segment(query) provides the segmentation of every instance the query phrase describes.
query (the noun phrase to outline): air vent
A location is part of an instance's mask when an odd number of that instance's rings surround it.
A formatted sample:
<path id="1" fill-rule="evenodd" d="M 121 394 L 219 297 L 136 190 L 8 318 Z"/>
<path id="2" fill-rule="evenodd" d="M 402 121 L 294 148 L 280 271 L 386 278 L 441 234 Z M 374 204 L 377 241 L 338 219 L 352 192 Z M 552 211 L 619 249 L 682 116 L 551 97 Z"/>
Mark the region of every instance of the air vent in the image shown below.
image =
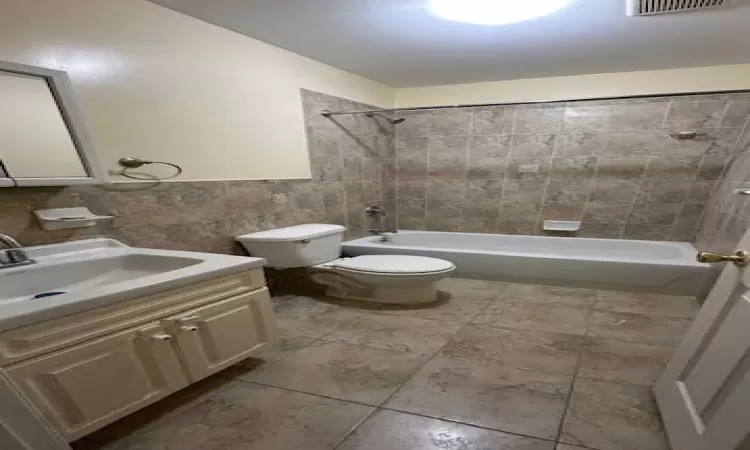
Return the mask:
<path id="1" fill-rule="evenodd" d="M 628 16 L 634 16 L 660 14 L 666 13 L 685 12 L 730 6 L 735 1 L 731 0 L 627 0 Z"/>

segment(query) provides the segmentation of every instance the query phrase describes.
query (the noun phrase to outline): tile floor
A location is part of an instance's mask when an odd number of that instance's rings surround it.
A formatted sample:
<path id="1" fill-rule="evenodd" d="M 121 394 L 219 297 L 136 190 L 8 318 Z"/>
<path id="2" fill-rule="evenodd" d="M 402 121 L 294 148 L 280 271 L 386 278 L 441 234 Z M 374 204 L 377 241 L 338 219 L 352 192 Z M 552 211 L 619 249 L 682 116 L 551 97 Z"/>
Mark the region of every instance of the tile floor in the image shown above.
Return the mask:
<path id="1" fill-rule="evenodd" d="M 693 298 L 452 279 L 440 283 L 448 301 L 421 309 L 324 302 L 305 297 L 289 296 L 275 298 L 282 342 L 255 358 L 199 384 L 74 444 L 77 450 L 190 450 L 227 449 L 260 450 L 577 450 L 656 450 L 669 449 L 650 388 L 699 307 Z"/>

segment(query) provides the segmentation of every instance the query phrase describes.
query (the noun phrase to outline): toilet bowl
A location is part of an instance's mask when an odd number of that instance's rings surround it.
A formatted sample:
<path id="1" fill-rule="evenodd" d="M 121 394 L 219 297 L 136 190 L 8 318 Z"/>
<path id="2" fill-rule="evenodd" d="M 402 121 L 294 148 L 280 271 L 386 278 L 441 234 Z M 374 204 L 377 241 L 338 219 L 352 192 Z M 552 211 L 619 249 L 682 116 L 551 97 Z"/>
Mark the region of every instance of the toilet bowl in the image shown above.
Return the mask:
<path id="1" fill-rule="evenodd" d="M 384 303 L 427 303 L 437 300 L 436 282 L 450 275 L 455 269 L 455 264 L 440 259 L 416 256 L 398 255 L 368 255 L 349 258 L 343 258 L 311 267 L 310 276 L 313 281 L 328 286 L 327 294 L 332 297 L 374 301 Z"/>
<path id="2" fill-rule="evenodd" d="M 332 297 L 386 303 L 400 303 L 404 304 L 427 303 L 437 300 L 436 282 L 452 274 L 456 266 L 451 262 L 435 258 L 405 255 L 370 255 L 347 258 L 340 257 L 341 247 L 345 227 L 339 225 L 319 224 L 306 224 L 247 234 L 236 238 L 253 256 L 266 258 L 269 267 L 279 269 L 305 267 L 311 280 L 326 287 L 326 294 Z"/>

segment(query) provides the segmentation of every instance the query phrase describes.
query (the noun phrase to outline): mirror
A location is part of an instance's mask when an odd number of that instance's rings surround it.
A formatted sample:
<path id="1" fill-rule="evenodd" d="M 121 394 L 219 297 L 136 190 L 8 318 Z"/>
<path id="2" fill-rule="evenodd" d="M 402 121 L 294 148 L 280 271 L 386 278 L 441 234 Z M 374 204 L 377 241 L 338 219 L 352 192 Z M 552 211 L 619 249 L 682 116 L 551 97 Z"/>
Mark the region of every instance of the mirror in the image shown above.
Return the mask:
<path id="1" fill-rule="evenodd" d="M 99 183 L 104 182 L 104 174 L 91 147 L 82 118 L 74 101 L 72 88 L 65 72 L 5 62 L 0 62 L 0 186 L 58 186 Z"/>

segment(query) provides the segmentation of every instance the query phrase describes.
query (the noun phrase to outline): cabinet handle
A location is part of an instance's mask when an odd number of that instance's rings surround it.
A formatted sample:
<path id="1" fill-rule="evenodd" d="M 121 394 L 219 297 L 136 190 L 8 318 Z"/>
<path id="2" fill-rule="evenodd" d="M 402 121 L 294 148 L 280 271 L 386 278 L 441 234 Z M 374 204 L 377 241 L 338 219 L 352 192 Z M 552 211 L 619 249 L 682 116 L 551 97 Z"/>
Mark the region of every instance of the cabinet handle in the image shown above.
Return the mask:
<path id="1" fill-rule="evenodd" d="M 194 325 L 186 325 L 188 326 L 184 326 L 180 327 L 181 330 L 187 332 L 193 332 L 198 330 L 198 326 Z"/>
<path id="2" fill-rule="evenodd" d="M 153 336 L 152 334 L 152 339 L 157 340 L 164 341 L 168 341 L 172 339 L 172 336 L 168 334 L 154 334 Z"/>

